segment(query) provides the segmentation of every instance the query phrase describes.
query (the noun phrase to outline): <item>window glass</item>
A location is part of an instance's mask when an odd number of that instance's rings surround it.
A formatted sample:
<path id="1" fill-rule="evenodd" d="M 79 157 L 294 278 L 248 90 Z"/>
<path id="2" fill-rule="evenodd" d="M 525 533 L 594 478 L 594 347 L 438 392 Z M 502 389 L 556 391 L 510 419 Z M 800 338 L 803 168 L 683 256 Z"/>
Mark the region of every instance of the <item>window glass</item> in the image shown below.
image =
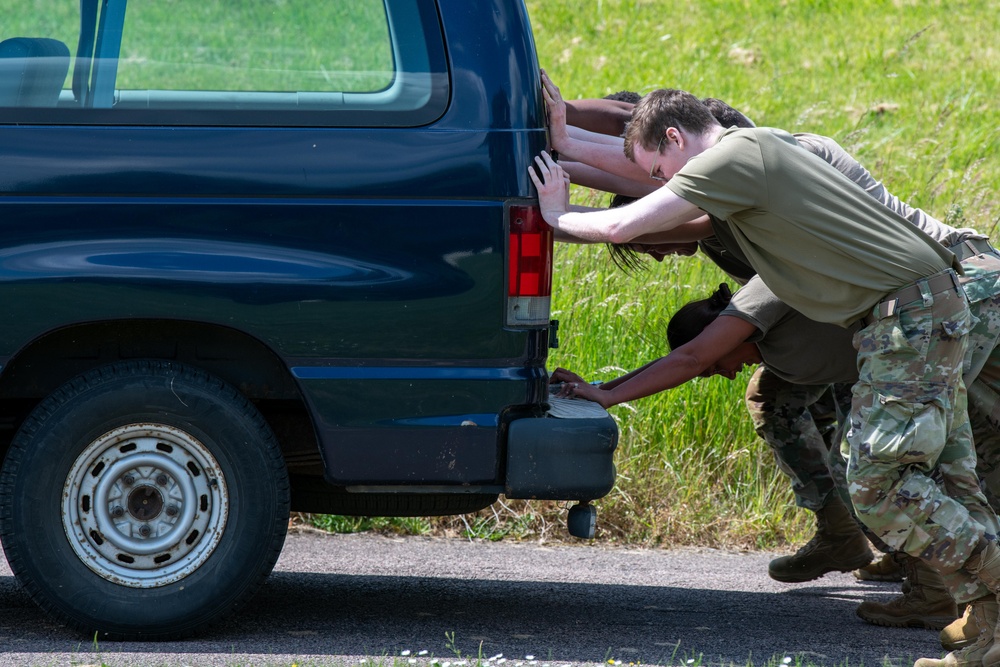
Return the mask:
<path id="1" fill-rule="evenodd" d="M 432 3 L 401 0 L 85 0 L 40 0 L 16 3 L 6 11 L 0 33 L 0 122 L 211 125 L 415 125 L 428 123 L 442 114 L 448 100 L 448 78 L 436 9 Z"/>
<path id="2" fill-rule="evenodd" d="M 254 0 L 250 1 L 162 0 L 155 2 L 146 0 L 129 3 L 118 68 L 118 89 L 134 89 L 313 92 L 324 91 L 373 92 L 388 88 L 393 80 L 392 51 L 386 13 L 382 0 L 347 0 L 328 2 L 309 0 Z"/>

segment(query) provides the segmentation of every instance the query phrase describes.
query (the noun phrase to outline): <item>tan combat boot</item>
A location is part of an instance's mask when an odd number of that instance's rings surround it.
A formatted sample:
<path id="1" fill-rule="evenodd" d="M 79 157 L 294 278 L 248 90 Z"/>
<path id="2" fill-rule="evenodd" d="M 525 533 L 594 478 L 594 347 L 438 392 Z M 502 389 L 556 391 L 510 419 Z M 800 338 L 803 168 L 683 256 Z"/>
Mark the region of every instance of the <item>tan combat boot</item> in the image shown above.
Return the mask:
<path id="1" fill-rule="evenodd" d="M 794 554 L 772 560 L 769 565 L 769 577 L 782 582 L 804 582 L 816 579 L 831 571 L 849 572 L 869 564 L 873 557 L 866 538 L 856 523 L 850 511 L 835 493 L 831 495 L 825 506 L 817 512 L 817 531 L 811 540 Z"/>
<path id="2" fill-rule="evenodd" d="M 1000 547 L 994 541 L 987 541 L 984 548 L 976 555 L 969 559 L 964 567 L 966 571 L 970 572 L 974 575 L 1000 600 Z M 992 632 L 990 627 L 983 628 L 980 638 L 985 634 L 990 634 L 993 644 L 982 657 L 982 667 L 1000 667 L 1000 644 L 996 640 L 1000 638 L 996 627 L 997 619 L 994 614 Z M 962 650 L 966 651 L 979 643 L 977 638 L 977 642 Z M 981 619 L 980 624 L 984 623 Z"/>
<path id="3" fill-rule="evenodd" d="M 904 594 L 884 603 L 869 601 L 864 602 L 856 609 L 856 614 L 865 621 L 877 625 L 891 627 L 913 627 L 940 630 L 958 618 L 958 610 L 953 598 L 938 573 L 917 558 L 902 553 L 895 555 L 909 585 Z"/>
<path id="4" fill-rule="evenodd" d="M 990 667 L 993 663 L 986 660 L 992 650 L 994 643 L 993 630 L 997 622 L 997 612 L 996 599 L 992 599 L 992 604 L 983 604 L 984 597 L 969 603 L 969 615 L 975 618 L 975 626 L 980 629 L 978 635 L 966 646 L 960 650 L 950 652 L 942 659 L 921 658 L 915 661 L 914 667 Z"/>
<path id="5" fill-rule="evenodd" d="M 941 644 L 944 649 L 951 651 L 961 649 L 975 641 L 981 631 L 978 622 L 980 617 L 972 613 L 972 604 L 988 605 L 997 610 L 998 606 L 996 597 L 991 593 L 966 605 L 964 615 L 944 628 L 939 635 Z M 1000 615 L 1000 609 L 991 613 Z"/>
<path id="6" fill-rule="evenodd" d="M 903 573 L 899 565 L 894 558 L 895 554 L 883 554 L 880 558 L 874 561 L 865 567 L 857 569 L 853 573 L 857 579 L 867 581 L 890 582 L 899 582 L 903 580 Z"/>

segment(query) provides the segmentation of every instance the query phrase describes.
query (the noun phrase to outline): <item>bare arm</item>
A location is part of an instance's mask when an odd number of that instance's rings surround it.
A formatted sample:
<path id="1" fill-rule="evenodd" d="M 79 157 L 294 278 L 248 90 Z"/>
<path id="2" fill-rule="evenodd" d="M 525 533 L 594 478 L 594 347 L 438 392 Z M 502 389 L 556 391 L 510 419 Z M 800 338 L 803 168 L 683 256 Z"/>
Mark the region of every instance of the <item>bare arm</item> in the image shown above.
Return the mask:
<path id="1" fill-rule="evenodd" d="M 567 132 L 572 139 L 617 147 L 624 153 L 624 141 L 622 137 L 597 133 L 571 125 L 566 128 Z"/>
<path id="2" fill-rule="evenodd" d="M 663 187 L 629 205 L 617 208 L 584 213 L 568 211 L 568 180 L 563 169 L 544 152 L 534 159 L 543 178 L 540 178 L 533 168 L 529 168 L 529 176 L 538 190 L 540 207 L 544 220 L 555 229 L 588 242 L 626 243 L 644 234 L 669 231 L 702 215 L 701 210 L 679 197 L 667 188 Z"/>
<path id="3" fill-rule="evenodd" d="M 553 379 L 565 378 L 567 382 L 560 395 L 579 396 L 598 403 L 606 408 L 621 403 L 646 397 L 681 385 L 700 375 L 709 369 L 724 356 L 746 341 L 756 330 L 754 326 L 741 318 L 720 315 L 694 339 L 663 357 L 604 385 L 596 386 L 574 380 L 574 374 L 558 369 L 552 375 Z"/>
<path id="4" fill-rule="evenodd" d="M 692 213 L 697 217 L 692 220 L 679 225 L 668 231 L 662 231 L 645 234 L 635 237 L 631 242 L 652 245 L 667 243 L 680 243 L 692 241 L 700 241 L 714 235 L 708 215 L 703 213 L 699 208 Z"/>
<path id="5" fill-rule="evenodd" d="M 584 163 L 610 173 L 642 183 L 661 184 L 653 179 L 639 167 L 625 157 L 623 150 L 624 144 L 622 138 L 593 134 L 581 129 L 570 131 L 566 115 L 566 106 L 557 87 L 542 69 L 543 97 L 547 106 L 549 119 L 549 138 L 553 149 L 571 160 Z"/>
<path id="6" fill-rule="evenodd" d="M 663 183 L 646 179 L 647 183 L 643 183 L 616 175 L 593 167 L 584 163 L 560 159 L 560 164 L 570 176 L 572 183 L 586 187 L 633 197 L 642 197 L 660 187 Z"/>
<path id="7" fill-rule="evenodd" d="M 628 102 L 605 99 L 587 99 L 566 102 L 566 117 L 569 125 L 579 127 L 591 132 L 618 137 L 623 133 L 626 123 L 630 120 L 633 104 Z"/>

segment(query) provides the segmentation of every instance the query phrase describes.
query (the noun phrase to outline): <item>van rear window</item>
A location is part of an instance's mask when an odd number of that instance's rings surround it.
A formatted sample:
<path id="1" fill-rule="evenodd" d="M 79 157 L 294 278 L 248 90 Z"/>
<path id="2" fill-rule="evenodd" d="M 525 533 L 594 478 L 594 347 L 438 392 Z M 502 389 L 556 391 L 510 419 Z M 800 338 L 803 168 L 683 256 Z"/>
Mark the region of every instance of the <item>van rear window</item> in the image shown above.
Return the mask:
<path id="1" fill-rule="evenodd" d="M 441 115 L 448 101 L 448 78 L 438 17 L 434 4 L 407 0 L 352 0 L 348 2 L 316 2 L 312 0 L 158 0 L 44 0 L 16 4 L 7 10 L 0 31 L 0 123 L 235 125 L 405 126 L 429 123 Z"/>

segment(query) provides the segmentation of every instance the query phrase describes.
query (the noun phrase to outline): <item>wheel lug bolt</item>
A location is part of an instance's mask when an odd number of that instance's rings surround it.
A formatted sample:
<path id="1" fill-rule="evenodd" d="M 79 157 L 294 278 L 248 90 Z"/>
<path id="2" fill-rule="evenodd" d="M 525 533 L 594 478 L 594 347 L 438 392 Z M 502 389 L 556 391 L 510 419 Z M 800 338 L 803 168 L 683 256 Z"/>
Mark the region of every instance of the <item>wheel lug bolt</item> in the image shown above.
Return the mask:
<path id="1" fill-rule="evenodd" d="M 151 533 L 151 528 L 147 525 L 141 525 L 138 530 L 140 536 L 146 538 L 144 537 L 149 537 Z"/>
<path id="2" fill-rule="evenodd" d="M 169 482 L 167 475 L 161 473 L 156 476 L 155 480 L 158 485 L 162 486 L 166 486 Z"/>
<path id="3" fill-rule="evenodd" d="M 168 516 L 176 516 L 179 512 L 178 508 L 174 505 L 168 505 L 165 510 L 165 511 Z"/>
<path id="4" fill-rule="evenodd" d="M 135 481 L 135 477 L 131 474 L 125 474 L 122 478 L 123 483 L 128 486 L 131 486 Z"/>
<path id="5" fill-rule="evenodd" d="M 120 506 L 114 506 L 111 510 L 111 516 L 115 518 L 121 518 L 125 513 L 124 509 Z"/>

